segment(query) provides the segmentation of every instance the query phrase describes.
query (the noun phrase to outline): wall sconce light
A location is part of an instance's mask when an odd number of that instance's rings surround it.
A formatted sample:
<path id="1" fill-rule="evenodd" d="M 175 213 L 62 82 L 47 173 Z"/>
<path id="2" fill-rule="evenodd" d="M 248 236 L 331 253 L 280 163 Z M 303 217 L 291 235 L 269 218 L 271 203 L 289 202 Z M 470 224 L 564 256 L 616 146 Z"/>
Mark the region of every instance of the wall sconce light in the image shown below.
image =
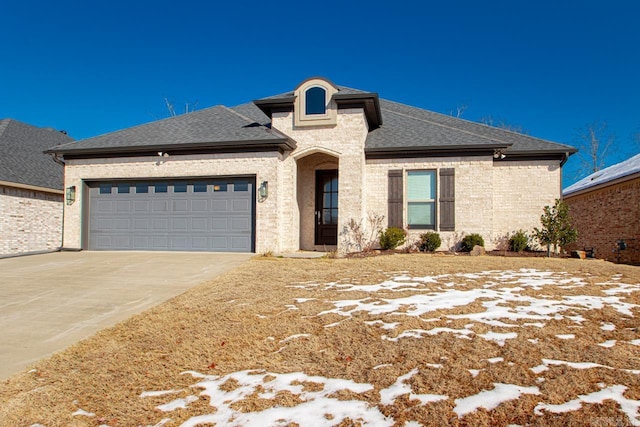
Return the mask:
<path id="1" fill-rule="evenodd" d="M 267 198 L 268 196 L 268 181 L 264 181 L 260 184 L 259 191 L 259 195 L 261 200 L 263 200 Z"/>
<path id="2" fill-rule="evenodd" d="M 75 202 L 76 198 L 76 186 L 71 186 L 66 188 L 65 199 L 66 199 L 66 203 L 67 205 L 71 205 Z"/>

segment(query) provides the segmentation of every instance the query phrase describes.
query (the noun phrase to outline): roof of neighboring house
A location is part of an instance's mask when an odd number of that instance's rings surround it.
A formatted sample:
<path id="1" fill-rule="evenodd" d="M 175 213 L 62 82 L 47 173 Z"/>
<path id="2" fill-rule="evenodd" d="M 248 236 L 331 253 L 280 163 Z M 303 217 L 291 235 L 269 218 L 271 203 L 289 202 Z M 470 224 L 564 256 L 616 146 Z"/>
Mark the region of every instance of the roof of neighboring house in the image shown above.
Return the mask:
<path id="1" fill-rule="evenodd" d="M 242 147 L 279 148 L 294 148 L 295 144 L 285 136 L 225 106 L 215 106 L 209 108 L 125 129 L 51 148 L 50 152 L 76 155 L 87 154 L 139 152 L 151 152 L 159 150 L 175 152 L 180 150 L 209 149 L 226 149 Z"/>
<path id="2" fill-rule="evenodd" d="M 565 189 L 563 192 L 564 197 L 590 189 L 595 189 L 595 187 L 601 187 L 614 182 L 640 174 L 640 153 L 629 159 L 596 172 L 578 181 Z"/>
<path id="3" fill-rule="evenodd" d="M 477 123 L 378 98 L 378 94 L 340 86 L 336 87 L 340 90 L 332 96 L 339 108 L 364 107 L 370 130 L 364 149 L 369 156 L 393 156 L 418 153 L 432 155 L 458 153 L 485 153 L 498 150 L 509 158 L 528 156 L 550 156 L 554 158 L 564 159 L 577 150 L 573 147 Z M 51 151 L 67 155 L 97 155 L 101 153 L 119 153 L 184 149 L 205 148 L 211 149 L 266 148 L 295 149 L 295 142 L 271 128 L 270 112 L 293 108 L 295 93 L 291 91 L 229 108 L 218 106 L 138 126 L 53 148 Z"/>
<path id="4" fill-rule="evenodd" d="M 63 189 L 63 169 L 61 165 L 55 162 L 50 154 L 43 154 L 47 148 L 72 141 L 70 137 L 63 133 L 50 128 L 41 128 L 11 119 L 1 119 L 0 124 L 0 181 L 58 190 Z"/>

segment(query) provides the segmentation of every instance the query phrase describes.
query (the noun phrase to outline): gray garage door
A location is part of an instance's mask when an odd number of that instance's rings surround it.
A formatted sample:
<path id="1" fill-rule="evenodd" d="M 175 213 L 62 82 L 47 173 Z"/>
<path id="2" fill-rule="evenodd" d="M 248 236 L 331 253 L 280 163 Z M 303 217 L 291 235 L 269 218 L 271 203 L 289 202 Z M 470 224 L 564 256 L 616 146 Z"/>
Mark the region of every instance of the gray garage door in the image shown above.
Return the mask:
<path id="1" fill-rule="evenodd" d="M 88 247 L 94 250 L 147 250 L 253 252 L 254 232 L 254 194 L 255 180 L 250 178 L 230 178 L 226 179 L 123 182 L 97 182 L 89 184 L 90 197 L 89 212 Z"/>

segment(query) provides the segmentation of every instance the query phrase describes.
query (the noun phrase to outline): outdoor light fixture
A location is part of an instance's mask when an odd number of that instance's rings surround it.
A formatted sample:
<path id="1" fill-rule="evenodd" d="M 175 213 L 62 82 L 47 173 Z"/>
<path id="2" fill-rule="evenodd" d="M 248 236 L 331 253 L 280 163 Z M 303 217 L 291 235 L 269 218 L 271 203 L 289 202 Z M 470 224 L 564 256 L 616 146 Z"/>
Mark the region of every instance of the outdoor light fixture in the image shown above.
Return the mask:
<path id="1" fill-rule="evenodd" d="M 71 205 L 75 202 L 76 198 L 76 186 L 71 186 L 66 188 L 66 193 L 65 197 L 67 205 Z"/>
<path id="2" fill-rule="evenodd" d="M 507 156 L 500 150 L 496 149 L 495 151 L 494 149 L 494 153 L 493 155 L 494 159 L 499 159 L 501 160 L 505 158 Z"/>
<path id="3" fill-rule="evenodd" d="M 265 199 L 268 197 L 268 181 L 263 181 L 260 186 L 259 189 L 259 193 L 260 199 L 264 200 Z"/>

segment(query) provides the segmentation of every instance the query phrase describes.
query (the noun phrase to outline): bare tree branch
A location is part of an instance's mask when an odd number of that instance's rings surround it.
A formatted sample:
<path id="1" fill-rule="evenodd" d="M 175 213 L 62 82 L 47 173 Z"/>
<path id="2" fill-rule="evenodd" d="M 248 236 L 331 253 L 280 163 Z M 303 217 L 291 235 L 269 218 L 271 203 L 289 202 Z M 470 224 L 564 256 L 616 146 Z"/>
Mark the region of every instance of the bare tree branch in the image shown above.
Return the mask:
<path id="1" fill-rule="evenodd" d="M 580 176 L 588 175 L 604 168 L 607 162 L 610 150 L 616 141 L 615 135 L 611 134 L 608 130 L 606 122 L 595 121 L 576 131 L 576 144 L 580 151 L 578 155 L 580 160 L 581 165 L 579 171 Z"/>

